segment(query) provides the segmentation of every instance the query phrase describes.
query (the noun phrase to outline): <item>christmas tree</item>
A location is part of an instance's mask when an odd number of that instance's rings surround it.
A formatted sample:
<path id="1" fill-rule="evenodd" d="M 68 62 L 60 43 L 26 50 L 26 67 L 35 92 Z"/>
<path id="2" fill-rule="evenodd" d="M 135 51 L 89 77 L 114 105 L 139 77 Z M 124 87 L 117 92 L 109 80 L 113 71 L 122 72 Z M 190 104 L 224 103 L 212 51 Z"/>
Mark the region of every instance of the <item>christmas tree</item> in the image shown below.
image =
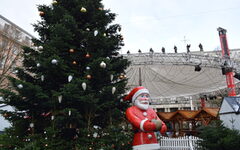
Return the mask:
<path id="1" fill-rule="evenodd" d="M 40 39 L 33 39 L 34 47 L 24 47 L 23 62 L 23 67 L 17 69 L 17 77 L 9 77 L 11 88 L 7 89 L 1 89 L 1 95 L 4 99 L 0 102 L 14 107 L 14 111 L 1 111 L 4 117 L 11 122 L 12 126 L 5 130 L 5 134 L 1 136 L 0 141 L 1 149 L 29 149 L 70 150 L 75 149 L 82 150 L 99 149 L 108 150 L 112 149 L 121 150 L 131 149 L 129 143 L 131 136 L 127 130 L 126 125 L 124 112 L 129 104 L 121 100 L 125 93 L 127 81 L 124 70 L 129 66 L 129 61 L 121 56 L 118 52 L 123 44 L 123 38 L 120 33 L 121 28 L 120 25 L 112 23 L 116 15 L 108 10 L 104 9 L 101 0 L 54 0 L 51 5 L 39 5 L 38 8 L 41 21 L 34 25 L 35 30 L 39 33 Z"/>

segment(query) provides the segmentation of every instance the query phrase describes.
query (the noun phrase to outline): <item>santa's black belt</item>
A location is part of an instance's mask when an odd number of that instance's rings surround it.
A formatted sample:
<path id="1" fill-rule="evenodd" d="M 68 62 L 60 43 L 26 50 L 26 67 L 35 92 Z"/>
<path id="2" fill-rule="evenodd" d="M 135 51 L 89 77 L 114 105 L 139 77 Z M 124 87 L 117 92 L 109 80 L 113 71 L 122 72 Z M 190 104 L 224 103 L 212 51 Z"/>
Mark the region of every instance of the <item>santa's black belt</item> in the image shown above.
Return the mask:
<path id="1" fill-rule="evenodd" d="M 134 134 L 135 133 L 143 132 L 146 133 L 157 132 L 155 131 L 147 131 L 137 130 L 133 130 Z"/>

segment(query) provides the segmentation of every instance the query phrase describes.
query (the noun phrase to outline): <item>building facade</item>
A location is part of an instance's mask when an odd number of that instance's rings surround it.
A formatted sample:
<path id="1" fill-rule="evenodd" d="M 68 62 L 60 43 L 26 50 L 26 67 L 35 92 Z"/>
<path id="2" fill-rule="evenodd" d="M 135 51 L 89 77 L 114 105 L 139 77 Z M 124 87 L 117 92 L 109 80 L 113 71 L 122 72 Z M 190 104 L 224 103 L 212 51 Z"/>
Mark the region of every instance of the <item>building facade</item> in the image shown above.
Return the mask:
<path id="1" fill-rule="evenodd" d="M 0 16 L 0 88 L 7 88 L 8 86 L 6 78 L 6 76 L 11 75 L 15 76 L 14 75 L 15 72 L 16 74 L 16 70 L 14 70 L 14 68 L 21 65 L 22 59 L 22 55 L 23 49 L 22 51 L 22 46 L 32 46 L 31 38 L 35 38 L 34 37 L 24 30 L 6 18 L 1 15 Z M 10 125 L 0 114 L 0 131 L 1 131 L 6 127 L 10 126 Z M 5 110 L 11 110 L 12 108 L 8 106 L 0 105 L 0 109 Z M 1 96 L 0 99 L 2 98 Z"/>
<path id="2" fill-rule="evenodd" d="M 5 77 L 10 74 L 14 72 L 14 68 L 20 65 L 21 65 L 22 59 L 21 55 L 23 50 L 22 51 L 22 46 L 31 46 L 32 44 L 31 39 L 34 38 L 34 37 L 24 30 L 6 18 L 1 15 L 0 16 L 0 83 L 1 87 L 4 87 L 7 82 Z"/>

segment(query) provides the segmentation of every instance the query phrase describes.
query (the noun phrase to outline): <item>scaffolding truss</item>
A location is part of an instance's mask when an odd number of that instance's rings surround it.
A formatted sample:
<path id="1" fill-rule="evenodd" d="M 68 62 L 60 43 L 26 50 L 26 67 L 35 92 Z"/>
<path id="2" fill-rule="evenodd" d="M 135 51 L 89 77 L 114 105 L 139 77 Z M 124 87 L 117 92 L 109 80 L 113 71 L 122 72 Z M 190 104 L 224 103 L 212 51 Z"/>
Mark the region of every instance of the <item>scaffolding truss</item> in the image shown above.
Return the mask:
<path id="1" fill-rule="evenodd" d="M 227 60 L 221 58 L 221 55 L 212 55 L 212 53 L 205 52 L 191 53 L 158 53 L 151 52 L 147 53 L 127 54 L 123 56 L 132 62 L 131 63 L 130 67 L 126 70 L 126 74 L 128 79 L 128 84 L 129 90 L 136 86 L 142 85 L 149 89 L 153 100 L 159 101 L 175 101 L 176 99 L 183 100 L 195 99 L 199 98 L 203 94 L 213 95 L 217 95 L 222 94 L 227 90 L 226 78 L 223 74 L 222 69 L 228 64 L 227 66 L 232 68 L 234 71 L 239 72 L 240 65 L 240 61 L 235 59 Z M 239 80 L 235 79 L 236 84 L 238 89 Z M 196 67 L 200 67 L 197 70 Z"/>

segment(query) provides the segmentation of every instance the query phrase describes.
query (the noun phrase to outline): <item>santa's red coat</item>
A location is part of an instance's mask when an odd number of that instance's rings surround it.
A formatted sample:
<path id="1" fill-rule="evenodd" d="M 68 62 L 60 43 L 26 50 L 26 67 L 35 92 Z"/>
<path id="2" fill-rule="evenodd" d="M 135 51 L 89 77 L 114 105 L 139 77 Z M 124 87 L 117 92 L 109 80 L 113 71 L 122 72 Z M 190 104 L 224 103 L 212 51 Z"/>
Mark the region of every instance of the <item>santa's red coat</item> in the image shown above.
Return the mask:
<path id="1" fill-rule="evenodd" d="M 156 127 L 155 123 L 151 122 L 152 119 L 160 120 L 155 111 L 151 108 L 150 107 L 146 110 L 142 110 L 140 109 L 136 106 L 132 106 L 126 110 L 126 116 L 130 123 L 132 124 L 134 132 L 135 132 L 133 142 L 133 144 L 131 145 L 135 146 L 149 144 L 158 144 L 157 139 L 154 133 L 155 131 L 156 133 Z M 167 128 L 164 122 L 162 122 L 162 126 L 160 130 L 159 128 L 160 133 L 163 134 L 166 132 Z"/>

